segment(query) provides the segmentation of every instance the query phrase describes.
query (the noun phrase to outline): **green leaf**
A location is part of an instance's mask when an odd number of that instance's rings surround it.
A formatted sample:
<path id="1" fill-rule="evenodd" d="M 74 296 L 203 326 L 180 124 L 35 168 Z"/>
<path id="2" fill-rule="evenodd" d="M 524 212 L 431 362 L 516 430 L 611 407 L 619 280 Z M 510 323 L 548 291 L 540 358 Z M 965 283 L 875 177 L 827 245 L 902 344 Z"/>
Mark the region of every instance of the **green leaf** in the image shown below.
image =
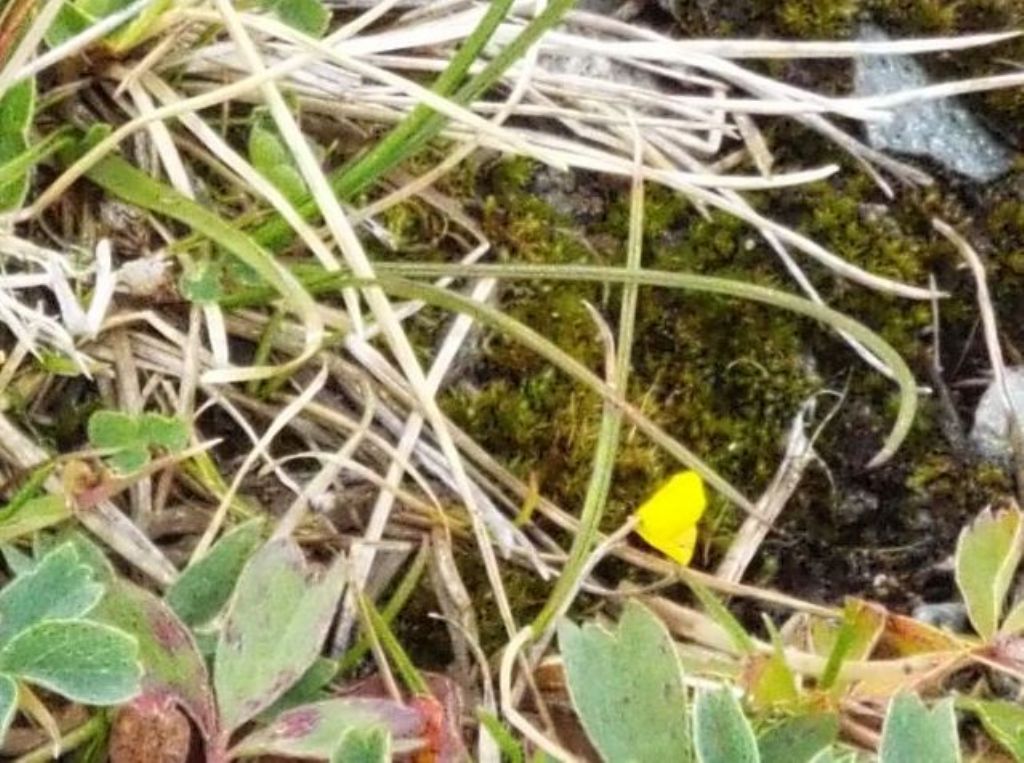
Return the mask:
<path id="1" fill-rule="evenodd" d="M 253 123 L 249 136 L 248 147 L 249 158 L 254 167 L 293 204 L 304 199 L 309 191 L 295 163 L 290 151 L 281 139 L 272 122 L 265 118 L 256 118 Z"/>
<path id="2" fill-rule="evenodd" d="M 298 545 L 292 539 L 278 539 L 265 544 L 243 568 L 218 641 L 215 662 L 215 690 L 225 730 L 234 730 L 269 706 L 291 687 L 313 663 L 319 654 L 344 584 L 345 569 L 341 555 L 319 579 L 313 576 Z"/>
<path id="3" fill-rule="evenodd" d="M 745 654 L 753 654 L 757 651 L 753 640 L 740 623 L 717 597 L 714 593 L 692 576 L 682 572 L 684 581 L 702 604 L 706 612 L 728 635 L 736 648 Z"/>
<path id="4" fill-rule="evenodd" d="M 712 691 L 702 689 L 698 691 L 695 702 L 693 739 L 698 761 L 702 763 L 759 763 L 758 745 L 752 729 L 730 687 L 726 687 Z"/>
<path id="5" fill-rule="evenodd" d="M 10 88 L 0 99 L 0 165 L 17 160 L 20 156 L 28 151 L 28 130 L 31 124 L 35 109 L 36 89 L 34 78 L 28 78 Z M 14 179 L 0 185 L 0 210 L 8 210 L 16 208 L 22 204 L 29 187 L 29 175 L 27 171 L 20 174 Z"/>
<path id="6" fill-rule="evenodd" d="M 6 542 L 17 539 L 58 524 L 70 518 L 73 512 L 68 501 L 62 495 L 44 495 L 28 500 L 16 511 L 0 519 L 0 542 Z"/>
<path id="7" fill-rule="evenodd" d="M 616 629 L 610 632 L 590 622 L 581 628 L 566 620 L 559 623 L 558 635 L 572 701 L 589 738 L 605 760 L 645 763 L 684 759 L 691 746 L 687 727 L 686 696 L 679 659 L 667 629 L 655 615 L 638 603 L 628 602 Z"/>
<path id="8" fill-rule="evenodd" d="M 337 662 L 323 657 L 318 657 L 314 663 L 290 689 L 261 714 L 260 719 L 269 722 L 280 714 L 297 706 L 318 702 L 330 698 L 326 688 L 337 674 Z"/>
<path id="9" fill-rule="evenodd" d="M 216 713 L 206 665 L 189 630 L 166 604 L 152 593 L 127 581 L 119 579 L 110 584 L 107 593 L 94 612 L 94 617 L 134 637 L 138 644 L 138 653 L 142 668 L 142 690 L 148 694 L 174 697 L 192 717 L 204 734 L 211 737 L 216 726 Z"/>
<path id="10" fill-rule="evenodd" d="M 354 728 L 345 732 L 331 757 L 331 763 L 388 763 L 392 762 L 391 738 L 387 728 L 378 726 L 373 726 L 364 728 Z"/>
<path id="11" fill-rule="evenodd" d="M 975 630 L 984 639 L 989 640 L 996 634 L 1005 598 L 1024 550 L 1024 524 L 1020 510 L 1015 507 L 993 513 L 989 508 L 982 511 L 974 521 L 961 532 L 956 551 L 956 579 Z"/>
<path id="12" fill-rule="evenodd" d="M 188 429 L 184 423 L 179 419 L 152 413 L 143 413 L 139 420 L 139 430 L 142 440 L 151 446 L 156 446 L 164 449 L 172 453 L 183 450 L 188 444 L 189 434 Z"/>
<path id="13" fill-rule="evenodd" d="M 188 428 L 180 420 L 151 413 L 132 415 L 116 411 L 100 410 L 92 413 L 87 426 L 88 437 L 93 446 L 99 449 L 115 451 L 108 458 L 109 463 L 120 473 L 131 473 L 145 466 L 150 458 L 150 448 L 155 446 L 174 452 L 184 449 L 188 442 Z"/>
<path id="14" fill-rule="evenodd" d="M 1001 745 L 1019 763 L 1024 763 L 1024 708 L 1015 702 L 999 701 L 986 701 L 964 698 L 957 702 L 958 706 L 968 709 L 977 715 L 989 736 Z"/>
<path id="15" fill-rule="evenodd" d="M 391 700 L 356 697 L 334 699 L 298 707 L 283 713 L 272 723 L 249 734 L 232 751 L 232 757 L 252 757 L 260 755 L 277 755 L 286 757 L 327 759 L 333 754 L 343 734 L 351 730 L 382 726 L 389 730 L 397 754 L 413 751 L 422 744 L 420 738 L 424 731 L 424 720 L 418 712 Z"/>
<path id="16" fill-rule="evenodd" d="M 200 305 L 216 304 L 224 294 L 221 282 L 223 268 L 219 263 L 207 261 L 199 265 L 183 276 L 180 282 L 180 290 L 185 299 Z"/>
<path id="17" fill-rule="evenodd" d="M 65 3 L 45 36 L 48 46 L 54 47 L 76 35 L 103 18 L 128 7 L 133 0 L 70 0 Z M 146 40 L 156 28 L 160 15 L 170 7 L 172 0 L 157 0 L 147 6 L 133 18 L 103 38 L 103 45 L 110 54 L 121 54 Z"/>
<path id="18" fill-rule="evenodd" d="M 961 763 L 959 741 L 952 699 L 942 700 L 930 711 L 916 695 L 905 693 L 897 696 L 891 701 L 883 727 L 879 761 L 883 763 Z"/>
<path id="19" fill-rule="evenodd" d="M 788 665 L 781 637 L 771 620 L 766 617 L 765 621 L 772 638 L 773 650 L 771 655 L 756 654 L 748 657 L 748 666 L 745 673 L 748 677 L 748 699 L 753 708 L 769 710 L 782 706 L 795 704 L 799 699 L 799 689 L 796 677 Z"/>
<path id="20" fill-rule="evenodd" d="M 18 696 L 18 689 L 16 681 L 9 675 L 0 674 L 0 744 L 4 741 L 7 732 L 16 713 Z"/>
<path id="21" fill-rule="evenodd" d="M 497 744 L 503 759 L 510 763 L 524 763 L 525 757 L 522 746 L 516 738 L 501 722 L 497 717 L 483 710 L 478 708 L 477 716 L 483 728 Z"/>
<path id="22" fill-rule="evenodd" d="M 210 550 L 207 554 L 184 570 L 164 597 L 168 604 L 187 625 L 194 628 L 207 624 L 220 613 L 230 597 L 243 567 L 261 543 L 264 523 L 258 518 L 241 525 L 224 535 Z"/>
<path id="23" fill-rule="evenodd" d="M 0 592 L 0 645 L 6 645 L 22 632 L 45 620 L 76 618 L 82 616 L 96 605 L 103 593 L 103 586 L 94 581 L 91 569 L 81 562 L 73 546 L 65 544 L 48 553 L 31 571 L 17 577 Z"/>
<path id="24" fill-rule="evenodd" d="M 839 727 L 838 718 L 832 713 L 817 713 L 788 718 L 765 731 L 758 736 L 758 746 L 761 763 L 809 763 L 818 753 L 832 745 L 837 739 Z"/>
<path id="25" fill-rule="evenodd" d="M 90 416 L 87 426 L 87 434 L 90 442 L 97 448 L 103 449 L 116 448 L 137 445 L 141 440 L 141 436 L 138 419 L 131 415 L 116 411 L 106 410 L 97 410 Z"/>
<path id="26" fill-rule="evenodd" d="M 81 620 L 51 620 L 39 623 L 21 632 L 0 651 L 0 672 L 9 673 L 20 679 L 43 687 L 76 702 L 103 705 L 111 705 L 127 701 L 139 692 L 141 674 L 136 640 L 129 635 L 108 625 Z"/>
<path id="27" fill-rule="evenodd" d="M 263 6 L 274 14 L 282 22 L 313 37 L 321 37 L 326 30 L 330 20 L 330 13 L 321 0 L 262 0 Z"/>

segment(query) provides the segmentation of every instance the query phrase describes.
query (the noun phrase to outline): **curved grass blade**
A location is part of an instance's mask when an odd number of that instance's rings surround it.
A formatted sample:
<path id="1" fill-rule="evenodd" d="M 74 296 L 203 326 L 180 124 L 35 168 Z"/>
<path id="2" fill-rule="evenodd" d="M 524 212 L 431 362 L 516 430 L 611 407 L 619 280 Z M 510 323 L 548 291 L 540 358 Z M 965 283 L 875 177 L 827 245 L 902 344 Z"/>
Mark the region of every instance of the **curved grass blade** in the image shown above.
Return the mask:
<path id="1" fill-rule="evenodd" d="M 319 349 L 324 333 L 324 326 L 315 302 L 291 272 L 280 264 L 272 254 L 220 216 L 168 186 L 153 179 L 119 156 L 109 155 L 101 159 L 87 171 L 86 176 L 109 193 L 128 203 L 171 218 L 206 236 L 250 267 L 281 296 L 286 307 L 298 317 L 305 329 L 304 345 L 302 354 L 282 366 L 257 366 L 246 368 L 211 370 L 204 375 L 204 383 L 223 383 L 266 378 L 290 371 L 307 360 Z"/>

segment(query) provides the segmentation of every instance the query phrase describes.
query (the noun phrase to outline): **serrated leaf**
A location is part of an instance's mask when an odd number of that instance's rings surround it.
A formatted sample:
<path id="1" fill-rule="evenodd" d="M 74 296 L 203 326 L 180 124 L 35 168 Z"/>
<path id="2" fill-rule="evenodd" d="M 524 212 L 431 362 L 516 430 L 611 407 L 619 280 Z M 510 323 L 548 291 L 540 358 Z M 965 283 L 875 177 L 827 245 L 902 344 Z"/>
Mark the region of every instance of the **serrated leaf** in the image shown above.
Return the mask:
<path id="1" fill-rule="evenodd" d="M 965 698 L 958 702 L 959 706 L 970 710 L 977 715 L 989 736 L 1001 745 L 1019 763 L 1024 763 L 1024 708 L 1015 702 L 997 701 L 985 701 Z"/>
<path id="2" fill-rule="evenodd" d="M 173 697 L 190 715 L 208 739 L 216 732 L 216 713 L 206 665 L 189 630 L 166 604 L 149 591 L 123 580 L 115 580 L 92 616 L 131 635 L 137 640 L 139 657 L 142 667 L 142 688 L 148 695 Z"/>
<path id="3" fill-rule="evenodd" d="M 263 520 L 255 519 L 239 526 L 223 536 L 206 555 L 183 571 L 164 597 L 167 603 L 189 627 L 199 627 L 208 623 L 219 614 L 229 599 L 244 565 L 257 549 L 262 540 Z"/>
<path id="4" fill-rule="evenodd" d="M 559 623 L 558 635 L 571 697 L 587 735 L 605 760 L 647 763 L 680 759 L 690 747 L 686 718 L 687 703 L 680 662 L 670 635 L 660 620 L 642 605 L 629 601 L 616 628 L 610 632 L 590 622 L 581 628 L 566 620 Z"/>
<path id="5" fill-rule="evenodd" d="M 225 730 L 232 731 L 267 708 L 291 687 L 313 663 L 319 654 L 344 584 L 343 559 L 340 555 L 323 575 L 316 579 L 308 567 L 299 546 L 292 539 L 278 539 L 265 544 L 246 564 L 238 580 L 217 645 L 214 675 L 217 700 Z"/>
<path id="6" fill-rule="evenodd" d="M 959 741 L 952 699 L 940 701 L 930 711 L 916 695 L 905 693 L 897 696 L 891 701 L 883 727 L 879 761 L 886 763 L 960 763 Z"/>
<path id="7" fill-rule="evenodd" d="M 249 133 L 248 150 L 250 162 L 265 178 L 279 190 L 284 197 L 294 204 L 305 199 L 308 194 L 307 187 L 297 167 L 289 150 L 270 121 L 264 118 L 256 118 Z"/>
<path id="8" fill-rule="evenodd" d="M 94 581 L 91 569 L 79 561 L 78 554 L 70 544 L 65 544 L 48 553 L 32 570 L 16 578 L 0 592 L 0 646 L 7 644 L 23 631 L 45 620 L 76 618 L 82 616 L 96 605 L 103 593 L 103 586 Z"/>
<path id="9" fill-rule="evenodd" d="M 758 746 L 761 763 L 810 763 L 821 751 L 830 747 L 837 739 L 839 727 L 838 717 L 830 713 L 816 713 L 788 718 L 760 734 L 758 738 Z"/>
<path id="10" fill-rule="evenodd" d="M 694 707 L 693 732 L 694 746 L 699 763 L 759 763 L 759 753 L 756 739 L 752 728 L 730 687 L 723 687 L 716 690 L 698 689 Z"/>
<path id="11" fill-rule="evenodd" d="M 4 741 L 7 732 L 16 713 L 18 696 L 18 689 L 16 681 L 10 676 L 0 674 L 0 744 Z"/>
<path id="12" fill-rule="evenodd" d="M 248 757 L 260 755 L 276 755 L 299 758 L 329 758 L 335 750 L 342 735 L 349 730 L 383 726 L 391 733 L 396 753 L 410 752 L 420 745 L 419 737 L 424 733 L 424 718 L 413 709 L 390 700 L 356 697 L 346 697 L 301 706 L 285 712 L 269 725 L 259 729 L 245 737 L 232 752 L 233 757 Z"/>
<path id="13" fill-rule="evenodd" d="M 331 757 L 331 763 L 388 763 L 392 760 L 391 737 L 387 729 L 383 727 L 352 728 L 343 734 L 340 742 Z"/>
<path id="14" fill-rule="evenodd" d="M 0 650 L 0 671 L 45 688 L 76 702 L 100 705 L 110 705 L 127 701 L 139 692 L 142 672 L 139 664 L 137 643 L 131 636 L 109 625 L 81 620 L 48 620 L 22 631 Z"/>
<path id="15" fill-rule="evenodd" d="M 990 640 L 997 632 L 1004 602 L 1024 548 L 1024 524 L 1020 510 L 1015 507 L 996 512 L 986 509 L 967 527 L 961 532 L 956 551 L 956 580 L 966 605 L 970 619 L 977 633 L 984 639 Z"/>

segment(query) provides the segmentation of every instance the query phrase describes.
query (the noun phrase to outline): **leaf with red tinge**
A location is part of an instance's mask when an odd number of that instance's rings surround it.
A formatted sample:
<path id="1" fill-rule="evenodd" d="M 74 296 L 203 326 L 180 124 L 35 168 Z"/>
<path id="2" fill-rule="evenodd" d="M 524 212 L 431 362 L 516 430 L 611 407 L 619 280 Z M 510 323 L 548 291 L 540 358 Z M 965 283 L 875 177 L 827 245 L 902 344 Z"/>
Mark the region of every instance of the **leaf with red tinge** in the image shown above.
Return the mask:
<path id="1" fill-rule="evenodd" d="M 163 601 L 148 591 L 123 580 L 115 580 L 110 583 L 106 595 L 95 610 L 95 616 L 133 635 L 139 643 L 139 654 L 143 667 L 143 692 L 150 697 L 173 697 L 192 716 L 200 730 L 208 740 L 217 733 L 217 722 L 207 669 L 189 630 Z"/>
<path id="2" fill-rule="evenodd" d="M 347 731 L 382 725 L 390 731 L 393 741 L 393 749 L 396 754 L 409 753 L 421 747 L 424 719 L 418 710 L 390 700 L 350 697 L 334 699 L 302 706 L 283 713 L 271 724 L 248 735 L 231 752 L 231 757 L 243 757 L 272 754 L 304 758 L 330 758 L 342 735 Z"/>
<path id="3" fill-rule="evenodd" d="M 307 564 L 302 551 L 294 540 L 285 538 L 268 542 L 250 558 L 243 569 L 228 608 L 225 622 L 219 636 L 215 657 L 214 684 L 223 730 L 230 733 L 271 705 L 302 677 L 319 655 L 344 585 L 345 569 L 342 555 L 318 577 Z"/>
<path id="4" fill-rule="evenodd" d="M 169 696 L 144 695 L 118 710 L 111 731 L 108 751 L 110 763 L 185 763 L 189 754 L 191 732 L 188 720 Z"/>

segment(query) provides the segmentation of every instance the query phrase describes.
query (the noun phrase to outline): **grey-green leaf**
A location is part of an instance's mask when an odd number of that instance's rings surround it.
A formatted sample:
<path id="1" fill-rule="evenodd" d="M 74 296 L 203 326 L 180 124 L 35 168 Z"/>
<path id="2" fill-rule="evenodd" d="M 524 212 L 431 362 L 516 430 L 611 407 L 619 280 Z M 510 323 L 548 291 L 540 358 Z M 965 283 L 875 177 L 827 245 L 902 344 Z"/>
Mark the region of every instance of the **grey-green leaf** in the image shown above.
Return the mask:
<path id="1" fill-rule="evenodd" d="M 141 675 L 137 644 L 134 638 L 109 625 L 81 620 L 51 620 L 39 623 L 21 633 L 0 650 L 0 671 L 45 688 L 76 702 L 100 705 L 111 705 L 129 700 L 139 692 Z"/>
<path id="2" fill-rule="evenodd" d="M 353 728 L 343 734 L 340 741 L 331 758 L 331 763 L 388 763 L 392 760 L 391 737 L 386 727 L 372 726 L 365 728 Z"/>
<path id="3" fill-rule="evenodd" d="M 611 762 L 659 763 L 668 760 L 688 760 L 690 752 L 686 696 L 679 659 L 669 633 L 657 617 L 637 602 L 628 602 L 616 629 L 610 632 L 594 624 L 579 627 L 566 620 L 559 623 L 558 634 L 572 700 L 588 736 L 604 760 Z"/>
<path id="4" fill-rule="evenodd" d="M 18 690 L 16 682 L 12 677 L 8 675 L 0 674 L 0 744 L 4 741 L 8 729 L 16 713 Z"/>
<path id="5" fill-rule="evenodd" d="M 952 699 L 943 700 L 929 710 L 915 694 L 904 693 L 897 696 L 891 701 L 884 724 L 879 759 L 881 763 L 919 763 L 924 760 L 930 763 L 961 763 L 958 734 Z"/>
<path id="6" fill-rule="evenodd" d="M 216 725 L 216 713 L 206 665 L 189 630 L 163 601 L 148 591 L 127 581 L 119 579 L 111 583 L 105 596 L 93 614 L 95 618 L 118 628 L 136 639 L 143 672 L 142 687 L 147 694 L 174 698 L 190 715 L 203 733 L 209 737 L 214 733 Z"/>
<path id="7" fill-rule="evenodd" d="M 260 755 L 276 755 L 293 758 L 330 758 L 343 735 L 351 730 L 384 726 L 394 741 L 395 753 L 411 752 L 421 746 L 425 720 L 416 710 L 390 700 L 356 697 L 333 699 L 294 708 L 283 713 L 270 724 L 255 731 L 243 738 L 233 750 L 236 757 L 254 757 Z"/>
<path id="8" fill-rule="evenodd" d="M 307 566 L 301 550 L 295 542 L 289 538 L 271 541 L 262 547 L 246 564 L 240 576 L 218 641 L 215 659 L 214 683 L 223 726 L 231 732 L 269 706 L 298 680 L 314 662 L 319 654 L 344 583 L 344 565 L 341 556 L 319 577 L 315 577 Z"/>
<path id="9" fill-rule="evenodd" d="M 815 758 L 817 754 L 831 745 L 837 739 L 839 726 L 837 717 L 830 713 L 817 713 L 787 718 L 760 734 L 758 738 L 758 745 L 761 763 L 807 763 Z"/>
<path id="10" fill-rule="evenodd" d="M 961 533 L 956 550 L 956 580 L 964 599 L 971 621 L 979 635 L 985 639 L 991 639 L 997 632 L 1005 599 L 1024 548 L 1024 518 L 1019 509 L 1013 508 L 996 512 L 986 509 Z"/>
<path id="11" fill-rule="evenodd" d="M 186 624 L 193 628 L 205 625 L 219 614 L 229 599 L 244 565 L 260 545 L 263 527 L 262 520 L 257 519 L 242 524 L 223 536 L 208 553 L 185 570 L 166 594 L 165 599 L 168 604 Z"/>
<path id="12" fill-rule="evenodd" d="M 103 592 L 103 586 L 94 581 L 91 569 L 80 561 L 75 548 L 68 542 L 46 554 L 33 569 L 19 576 L 0 592 L 0 646 L 8 643 L 24 630 L 47 619 L 62 619 L 80 617 L 89 611 L 99 600 Z"/>
<path id="13" fill-rule="evenodd" d="M 699 690 L 695 701 L 694 714 L 694 744 L 699 763 L 760 763 L 757 741 L 752 728 L 745 716 L 738 701 L 728 686 L 713 691 Z"/>

